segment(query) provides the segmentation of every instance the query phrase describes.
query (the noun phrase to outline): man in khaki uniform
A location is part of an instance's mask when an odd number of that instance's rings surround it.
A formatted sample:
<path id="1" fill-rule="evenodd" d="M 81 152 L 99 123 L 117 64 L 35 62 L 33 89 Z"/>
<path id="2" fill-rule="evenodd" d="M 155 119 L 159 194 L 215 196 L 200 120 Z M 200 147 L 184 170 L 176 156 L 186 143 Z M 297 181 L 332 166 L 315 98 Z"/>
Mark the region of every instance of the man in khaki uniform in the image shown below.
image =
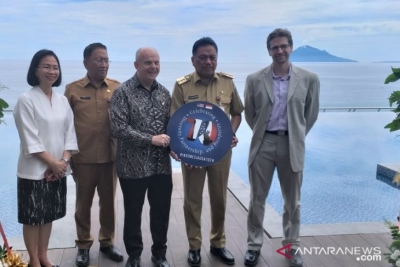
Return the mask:
<path id="1" fill-rule="evenodd" d="M 115 225 L 115 217 L 114 202 L 117 178 L 114 164 L 116 156 L 116 141 L 110 136 L 109 103 L 114 90 L 119 86 L 120 82 L 106 77 L 109 66 L 109 60 L 106 46 L 100 43 L 92 43 L 84 49 L 84 65 L 87 70 L 87 75 L 83 78 L 66 85 L 65 95 L 70 104 L 74 114 L 74 120 L 80 153 L 73 155 L 72 160 L 73 177 L 76 183 L 76 206 L 75 217 L 77 232 L 76 244 L 78 248 L 76 260 L 76 266 L 83 267 L 90 265 L 89 250 L 94 241 L 90 232 L 91 224 L 91 208 L 96 187 L 99 196 L 100 212 L 99 216 L 100 224 L 99 239 L 101 251 L 114 261 L 123 261 L 123 255 L 113 244 Z"/>
<path id="2" fill-rule="evenodd" d="M 201 227 L 200 223 L 202 204 L 202 195 L 206 173 L 208 177 L 208 186 L 210 198 L 211 212 L 210 252 L 225 264 L 233 265 L 235 261 L 232 255 L 225 247 L 225 232 L 224 228 L 226 204 L 227 185 L 228 181 L 232 152 L 231 149 L 222 160 L 211 166 L 203 168 L 196 168 L 182 164 L 182 168 L 184 187 L 184 213 L 189 244 L 188 263 L 192 266 L 200 266 L 201 262 L 200 249 L 202 244 Z M 233 81 L 233 76 L 229 74 L 220 72 L 216 73 L 218 49 L 216 44 L 210 37 L 203 37 L 194 43 L 192 51 L 192 63 L 195 68 L 195 72 L 178 79 L 175 84 L 172 96 L 171 114 L 173 114 L 178 108 L 186 103 L 193 101 L 206 101 L 220 106 L 231 119 L 232 130 L 235 134 L 241 122 L 241 114 L 244 108 Z M 232 147 L 236 146 L 238 140 L 235 135 L 232 141 Z M 178 159 L 175 153 L 171 154 Z"/>

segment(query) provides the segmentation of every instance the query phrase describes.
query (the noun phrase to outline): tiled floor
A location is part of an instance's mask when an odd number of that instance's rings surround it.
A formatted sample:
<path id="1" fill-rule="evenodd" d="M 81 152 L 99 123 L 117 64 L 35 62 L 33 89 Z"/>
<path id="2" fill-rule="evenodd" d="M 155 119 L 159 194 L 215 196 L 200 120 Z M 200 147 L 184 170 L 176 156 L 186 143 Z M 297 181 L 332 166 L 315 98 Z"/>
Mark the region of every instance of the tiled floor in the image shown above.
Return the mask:
<path id="1" fill-rule="evenodd" d="M 339 235 L 320 235 L 301 237 L 302 247 L 316 250 L 323 248 L 331 250 L 328 256 L 314 250 L 314 255 L 303 255 L 305 267 L 336 267 L 343 266 L 347 267 L 358 266 L 367 267 L 388 266 L 382 255 L 382 259 L 373 261 L 357 261 L 358 256 L 348 253 L 337 253 L 338 248 L 347 249 L 378 247 L 381 252 L 386 252 L 391 239 L 388 233 L 380 234 L 367 233 L 363 234 Z M 183 214 L 183 185 L 180 173 L 174 173 L 174 186 L 168 238 L 168 247 L 167 258 L 171 265 L 177 267 L 188 266 L 186 259 L 188 249 Z M 228 208 L 226 214 L 226 227 L 227 247 L 234 256 L 236 261 L 235 266 L 244 266 L 244 254 L 247 248 L 246 241 L 247 236 L 246 223 L 247 211 L 232 193 L 228 193 Z M 260 260 L 257 266 L 263 267 L 267 266 L 274 267 L 288 266 L 286 259 L 275 251 L 281 247 L 280 238 L 270 238 L 265 234 Z M 210 229 L 209 202 L 208 194 L 205 187 L 203 198 L 202 232 L 204 241 L 201 252 L 202 260 L 202 266 L 226 266 L 217 261 L 215 257 L 209 253 L 209 247 L 208 234 Z M 153 266 L 150 257 L 151 237 L 149 227 L 149 207 L 146 202 L 142 220 L 142 227 L 144 247 L 141 263 L 142 267 Z M 76 248 L 51 249 L 49 254 L 52 261 L 62 267 L 75 267 Z M 91 266 L 110 267 L 125 267 L 125 260 L 120 263 L 112 262 L 99 252 L 99 245 L 96 241 L 90 251 Z M 117 225 L 115 243 L 124 253 L 125 259 L 127 258 L 122 238 L 124 213 L 121 193 L 119 189 L 117 197 Z M 93 234 L 96 238 L 99 227 L 98 220 L 98 201 L 95 201 L 92 210 Z M 22 251 L 25 259 L 27 259 L 27 253 Z M 58 232 L 54 231 L 52 235 L 57 236 Z M 235 186 L 240 188 L 240 184 Z M 69 237 L 73 239 L 74 235 Z"/>

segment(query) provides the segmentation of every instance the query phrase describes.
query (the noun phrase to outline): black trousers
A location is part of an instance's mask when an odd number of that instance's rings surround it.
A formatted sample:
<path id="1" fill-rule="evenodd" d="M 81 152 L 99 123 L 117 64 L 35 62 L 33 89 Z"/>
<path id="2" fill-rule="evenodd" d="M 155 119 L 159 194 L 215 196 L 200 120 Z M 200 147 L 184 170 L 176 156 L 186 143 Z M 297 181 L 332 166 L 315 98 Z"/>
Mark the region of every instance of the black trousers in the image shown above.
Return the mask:
<path id="1" fill-rule="evenodd" d="M 151 249 L 152 255 L 158 258 L 165 257 L 167 248 L 167 234 L 169 222 L 169 217 L 171 204 L 172 186 L 172 175 L 166 175 L 154 175 L 149 177 L 137 179 L 119 179 L 124 199 L 125 218 L 124 223 L 124 230 L 123 237 L 127 254 L 131 257 L 135 258 L 140 256 L 143 250 L 143 246 L 141 228 L 141 219 L 143 206 L 145 199 L 146 191 L 150 207 L 150 227 L 153 243 Z"/>

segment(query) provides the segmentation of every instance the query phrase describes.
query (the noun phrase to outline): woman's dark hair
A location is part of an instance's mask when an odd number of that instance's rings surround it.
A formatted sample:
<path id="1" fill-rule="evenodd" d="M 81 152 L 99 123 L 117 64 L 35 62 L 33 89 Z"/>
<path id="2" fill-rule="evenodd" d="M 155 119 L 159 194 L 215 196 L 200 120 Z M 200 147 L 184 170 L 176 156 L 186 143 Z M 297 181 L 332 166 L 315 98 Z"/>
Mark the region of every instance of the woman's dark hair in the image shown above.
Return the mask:
<path id="1" fill-rule="evenodd" d="M 27 80 L 28 84 L 32 86 L 36 86 L 40 84 L 40 83 L 35 73 L 42 59 L 47 56 L 53 56 L 56 60 L 58 64 L 59 70 L 59 76 L 58 78 L 52 86 L 56 87 L 60 85 L 62 81 L 62 77 L 61 68 L 59 60 L 57 56 L 53 51 L 45 49 L 43 49 L 36 52 L 31 61 L 28 72 L 27 76 Z"/>
<path id="2" fill-rule="evenodd" d="M 217 45 L 213 39 L 209 37 L 202 37 L 194 43 L 192 50 L 192 55 L 194 56 L 196 53 L 199 47 L 206 46 L 210 45 L 214 47 L 217 53 L 218 53 L 218 49 Z"/>

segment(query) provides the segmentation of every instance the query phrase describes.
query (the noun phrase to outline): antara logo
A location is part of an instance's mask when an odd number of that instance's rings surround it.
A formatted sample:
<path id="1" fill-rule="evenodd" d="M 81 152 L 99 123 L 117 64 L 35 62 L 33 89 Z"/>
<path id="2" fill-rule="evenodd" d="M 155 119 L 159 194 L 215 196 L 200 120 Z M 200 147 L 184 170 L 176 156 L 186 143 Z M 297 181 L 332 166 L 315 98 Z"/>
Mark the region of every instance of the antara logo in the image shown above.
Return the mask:
<path id="1" fill-rule="evenodd" d="M 357 261 L 381 261 L 382 257 L 382 252 L 380 247 L 363 247 L 356 246 L 352 247 L 313 247 L 295 248 L 295 254 L 306 255 L 353 255 Z M 292 249 L 292 243 L 284 246 L 276 250 L 277 253 L 285 257 L 290 260 L 293 257 L 289 254 Z"/>
<path id="2" fill-rule="evenodd" d="M 292 259 L 291 255 L 287 253 L 291 252 L 290 251 L 292 246 L 291 242 L 290 244 L 286 245 L 282 247 L 275 251 L 279 254 L 289 259 L 289 260 Z"/>

